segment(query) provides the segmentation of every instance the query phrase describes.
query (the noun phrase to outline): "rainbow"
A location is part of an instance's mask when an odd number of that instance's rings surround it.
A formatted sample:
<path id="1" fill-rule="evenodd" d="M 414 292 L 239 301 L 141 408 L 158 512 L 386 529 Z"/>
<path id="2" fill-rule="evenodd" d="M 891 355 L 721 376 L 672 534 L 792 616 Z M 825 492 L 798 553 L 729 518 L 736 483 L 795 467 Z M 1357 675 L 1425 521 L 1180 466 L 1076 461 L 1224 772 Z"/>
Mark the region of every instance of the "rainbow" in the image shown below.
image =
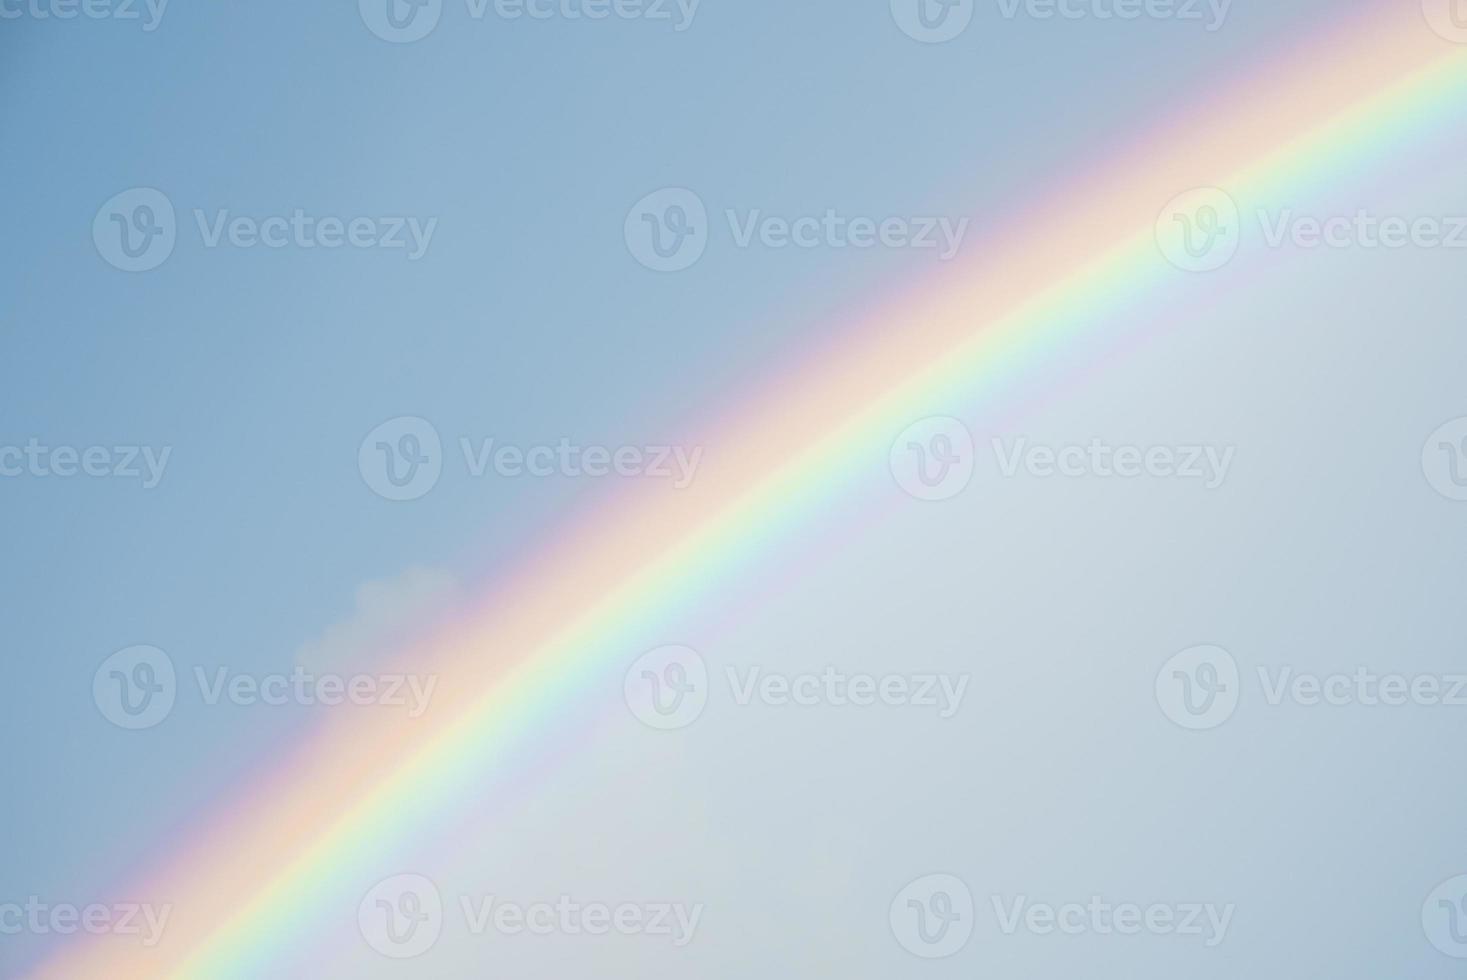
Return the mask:
<path id="1" fill-rule="evenodd" d="M 130 893 L 174 904 L 164 941 L 148 950 L 129 938 L 88 936 L 60 949 L 32 975 L 57 979 L 263 976 L 323 908 L 355 908 L 362 858 L 440 817 L 491 773 L 503 778 L 564 722 L 566 708 L 619 676 L 627 651 L 647 642 L 647 629 L 811 516 L 845 482 L 884 466 L 891 439 L 911 422 L 1072 350 L 1099 317 L 1192 275 L 1164 261 L 1153 232 L 1161 207 L 1176 194 L 1198 187 L 1223 187 L 1239 201 L 1265 202 L 1301 186 L 1345 177 L 1402 144 L 1437 131 L 1467 107 L 1467 47 L 1448 43 L 1429 28 L 1414 5 L 1382 3 L 1296 50 L 1284 52 L 1255 76 L 1130 145 L 1086 179 L 1057 189 L 974 250 L 978 256 L 863 315 L 834 349 L 819 350 L 715 419 L 698 481 L 680 492 L 638 486 L 566 526 L 470 609 L 403 653 L 405 666 L 441 678 L 432 710 L 417 719 L 345 708 L 204 825 Z"/>

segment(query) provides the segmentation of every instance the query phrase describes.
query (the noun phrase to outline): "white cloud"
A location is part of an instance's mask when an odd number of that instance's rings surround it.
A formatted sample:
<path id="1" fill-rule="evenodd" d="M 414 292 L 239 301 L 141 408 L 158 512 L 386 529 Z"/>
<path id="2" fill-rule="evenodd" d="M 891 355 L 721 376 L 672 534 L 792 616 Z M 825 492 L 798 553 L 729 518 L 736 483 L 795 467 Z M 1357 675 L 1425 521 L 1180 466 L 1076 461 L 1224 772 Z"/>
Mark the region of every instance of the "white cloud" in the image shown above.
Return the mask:
<path id="1" fill-rule="evenodd" d="M 461 590 L 458 581 L 448 571 L 415 566 L 393 578 L 366 582 L 357 589 L 353 612 L 348 618 L 327 628 L 319 638 L 300 647 L 296 656 L 297 663 L 309 671 L 320 673 L 368 669 L 379 662 L 394 649 L 456 606 Z"/>

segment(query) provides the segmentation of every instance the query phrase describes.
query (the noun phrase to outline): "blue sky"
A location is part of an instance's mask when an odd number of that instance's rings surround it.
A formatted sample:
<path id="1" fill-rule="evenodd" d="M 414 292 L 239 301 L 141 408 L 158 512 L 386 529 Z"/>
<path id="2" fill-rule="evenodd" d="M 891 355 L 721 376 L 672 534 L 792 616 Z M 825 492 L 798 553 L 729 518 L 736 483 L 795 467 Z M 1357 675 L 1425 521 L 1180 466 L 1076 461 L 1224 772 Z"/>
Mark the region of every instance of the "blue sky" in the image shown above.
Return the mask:
<path id="1" fill-rule="evenodd" d="M 115 650 L 148 643 L 181 665 L 284 672 L 335 626 L 343 648 L 368 648 L 402 625 L 388 616 L 353 634 L 363 583 L 395 582 L 406 621 L 474 588 L 606 481 L 472 478 L 453 459 L 459 439 L 611 446 L 666 444 L 807 345 L 837 339 L 856 313 L 933 268 L 934 254 L 913 249 L 739 248 L 722 214 L 966 217 L 975 246 L 1020 201 L 1038 200 L 1096 163 L 1096 149 L 1196 104 L 1272 50 L 1327 28 L 1357 3 L 1236 1 L 1218 31 L 1181 19 L 1037 19 L 981 2 L 967 31 L 942 45 L 920 44 L 899 31 L 886 2 L 701 2 L 686 30 L 647 18 L 475 20 L 461 0 L 446 0 L 438 28 L 416 44 L 389 44 L 370 33 L 354 4 L 304 5 L 267 0 L 244 6 L 168 4 L 159 22 L 21 17 L 0 21 L 0 160 L 7 234 L 0 237 L 0 444 L 96 447 L 170 451 L 156 487 L 130 477 L 0 478 L 8 698 L 4 895 L 88 896 L 111 889 L 314 721 L 309 708 L 221 709 L 185 697 L 158 729 L 122 733 L 100 716 L 90 697 L 93 672 Z M 1431 427 L 1461 414 L 1460 253 L 1368 254 L 1304 255 L 1224 308 L 1147 310 L 1186 327 L 1032 424 L 1141 440 L 1169 426 L 1261 447 L 1242 467 L 1230 528 L 1261 551 L 1222 558 L 1207 585 L 1237 596 L 1240 636 L 1303 629 L 1287 610 L 1255 607 L 1277 589 L 1294 589 L 1322 622 L 1339 625 L 1362 596 L 1386 596 L 1369 624 L 1387 646 L 1397 623 L 1429 660 L 1460 649 L 1446 616 L 1419 597 L 1451 602 L 1461 515 L 1423 510 L 1415 452 Z M 1008 499 L 1023 535 L 995 553 L 991 517 L 976 511 L 949 525 L 915 515 L 854 545 L 868 571 L 930 546 L 947 550 L 942 592 L 961 611 L 996 562 L 1075 561 L 1105 579 L 1098 557 L 1123 544 L 1048 508 L 1094 520 L 1108 499 L 1045 500 Z M 838 650 L 938 607 L 885 575 L 857 581 L 835 562 L 801 587 L 806 604 L 763 606 L 743 642 L 770 651 L 791 635 Z M 433 226 L 425 249 L 208 247 L 198 221 L 291 215 Z M 1360 205 L 1406 214 L 1464 211 L 1460 154 L 1421 147 L 1316 205 L 1348 214 Z M 448 447 L 443 478 L 424 498 L 392 503 L 373 493 L 358 468 L 358 447 L 372 428 L 399 415 L 430 419 Z M 622 235 L 629 207 L 661 187 L 692 188 L 713 215 L 707 252 L 687 271 L 659 274 L 638 264 Z M 137 187 L 158 189 L 177 211 L 177 245 L 159 268 L 131 274 L 110 266 L 91 239 L 99 207 Z M 1176 529 L 1217 519 L 1167 499 L 1179 524 L 1147 525 L 1121 565 L 1134 580 L 1101 582 L 1078 606 L 1109 610 L 1174 604 L 1155 558 L 1197 542 Z M 1227 627 L 1213 607 L 1148 637 L 1163 656 Z M 1361 757 L 1457 729 L 1340 733 Z M 981 630 L 926 640 L 945 664 L 994 639 Z M 1232 823 L 1263 833 L 1274 816 L 1263 799 L 1233 800 Z M 854 839 L 883 841 L 882 815 L 831 824 Z M 1387 930 L 1374 953 L 1384 965 L 1415 943 Z M 1269 549 L 1333 554 L 1338 561 L 1290 566 Z M 1376 536 L 1382 512 L 1416 514 L 1394 537 Z M 1344 778 L 1339 770 L 1282 768 L 1268 778 Z M 729 939 L 703 973 L 735 975 Z M 788 807 L 789 773 L 755 810 Z M 1049 594 L 1049 617 L 1080 616 L 1064 594 Z M 1154 786 L 1126 784 L 1133 800 L 1166 806 Z M 1311 820 L 1341 818 L 1319 786 Z M 1412 808 L 1446 807 L 1444 800 L 1417 783 Z M 1379 564 L 1351 564 L 1341 539 L 1371 551 Z M 1422 959 L 1412 976 L 1446 976 L 1445 960 Z M 1363 467 L 1346 459 L 1362 443 L 1384 454 Z M 0 957 L 27 958 L 38 942 L 23 936 Z M 1293 482 L 1293 464 L 1325 473 L 1311 486 Z M 1440 837 L 1442 879 L 1460 856 Z M 1273 752 L 1284 734 L 1249 730 Z M 1109 502 L 1141 522 L 1136 500 Z"/>

